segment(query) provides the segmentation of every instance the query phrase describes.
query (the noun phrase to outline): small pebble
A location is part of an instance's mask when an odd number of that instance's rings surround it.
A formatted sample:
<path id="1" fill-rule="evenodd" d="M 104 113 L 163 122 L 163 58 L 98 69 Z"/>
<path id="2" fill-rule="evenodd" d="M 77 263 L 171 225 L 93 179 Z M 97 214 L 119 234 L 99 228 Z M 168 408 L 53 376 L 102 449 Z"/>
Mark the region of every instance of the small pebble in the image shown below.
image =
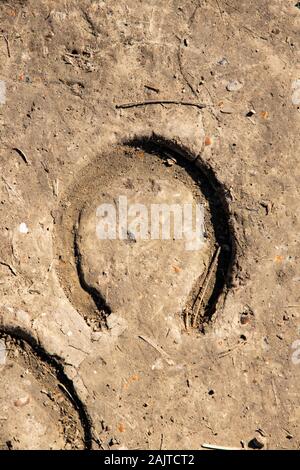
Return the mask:
<path id="1" fill-rule="evenodd" d="M 252 109 L 251 109 L 246 113 L 246 117 L 251 117 L 256 114 L 256 111 Z"/>
<path id="2" fill-rule="evenodd" d="M 26 223 L 21 223 L 19 227 L 19 232 L 25 234 L 26 234 L 30 231 L 29 230 L 27 226 Z"/>
<path id="3" fill-rule="evenodd" d="M 300 79 L 299 79 L 292 81 L 292 91 L 293 89 L 292 98 L 292 103 L 297 106 L 300 105 Z"/>
<path id="4" fill-rule="evenodd" d="M 176 162 L 177 161 L 173 158 L 168 158 L 166 161 L 166 165 L 169 166 L 173 166 Z"/>
<path id="5" fill-rule="evenodd" d="M 242 315 L 240 319 L 240 321 L 242 325 L 249 324 L 250 322 L 250 320 L 248 316 Z"/>
<path id="6" fill-rule="evenodd" d="M 237 80 L 233 80 L 229 82 L 226 87 L 227 91 L 233 92 L 236 91 L 240 90 L 243 86 L 243 84 Z"/>
<path id="7" fill-rule="evenodd" d="M 227 59 L 225 57 L 221 59 L 216 63 L 219 65 L 224 66 L 228 64 L 229 63 Z"/>
<path id="8" fill-rule="evenodd" d="M 14 401 L 14 405 L 17 407 L 22 407 L 28 404 L 30 400 L 30 398 L 27 394 L 27 396 L 22 397 Z"/>
<path id="9" fill-rule="evenodd" d="M 266 439 L 262 436 L 257 437 L 259 438 L 255 437 L 249 441 L 248 446 L 249 448 L 258 450 L 263 449 L 266 443 Z"/>
<path id="10" fill-rule="evenodd" d="M 109 445 L 110 447 L 116 445 L 117 445 L 121 443 L 114 437 L 109 441 Z"/>

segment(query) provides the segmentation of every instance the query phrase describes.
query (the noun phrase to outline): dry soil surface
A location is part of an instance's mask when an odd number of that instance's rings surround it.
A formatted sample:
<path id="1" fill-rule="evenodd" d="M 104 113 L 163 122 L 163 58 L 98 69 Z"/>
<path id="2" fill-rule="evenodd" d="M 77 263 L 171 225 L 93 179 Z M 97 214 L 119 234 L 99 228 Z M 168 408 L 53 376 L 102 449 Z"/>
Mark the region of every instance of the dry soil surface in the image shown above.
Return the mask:
<path id="1" fill-rule="evenodd" d="M 0 449 L 83 449 L 198 449 L 204 443 L 243 448 L 255 437 L 267 448 L 294 449 L 300 448 L 300 389 L 299 146 L 300 69 L 299 57 L 300 5 L 294 0 L 187 0 L 143 1 L 0 0 L 0 334 Z M 140 240 L 133 229 L 117 240 L 101 240 L 96 235 L 100 203 L 116 205 L 121 195 L 132 204 L 201 204 L 204 209 L 204 238 L 198 251 L 187 250 L 186 241 L 175 238 Z"/>

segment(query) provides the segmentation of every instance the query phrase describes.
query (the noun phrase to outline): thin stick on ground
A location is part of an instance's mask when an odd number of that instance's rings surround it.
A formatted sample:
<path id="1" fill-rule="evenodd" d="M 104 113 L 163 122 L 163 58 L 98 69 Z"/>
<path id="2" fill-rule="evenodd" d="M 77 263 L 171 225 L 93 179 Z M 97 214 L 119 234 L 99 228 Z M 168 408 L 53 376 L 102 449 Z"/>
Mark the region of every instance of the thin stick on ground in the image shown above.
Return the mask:
<path id="1" fill-rule="evenodd" d="M 72 403 L 75 403 L 74 399 L 70 392 L 68 390 L 62 383 L 58 383 L 58 387 L 65 392 L 65 393 L 68 397 Z"/>
<path id="2" fill-rule="evenodd" d="M 189 329 L 189 312 L 187 309 L 184 314 L 185 328 L 187 332 Z"/>
<path id="3" fill-rule="evenodd" d="M 166 100 L 146 100 L 148 101 L 125 103 L 116 105 L 116 109 L 125 109 L 150 105 L 167 104 L 171 104 L 196 107 L 200 109 L 206 108 L 207 105 L 202 103 L 198 103 L 186 101 Z"/>
<path id="4" fill-rule="evenodd" d="M 186 84 L 190 89 L 194 96 L 197 97 L 198 95 L 195 89 L 188 79 L 184 70 L 182 63 L 182 40 L 180 40 L 180 42 L 178 50 L 178 59 L 179 69 L 182 76 Z"/>
<path id="5" fill-rule="evenodd" d="M 107 450 L 103 444 L 103 443 L 98 434 L 95 428 L 93 428 L 93 432 L 95 437 L 95 439 L 99 446 L 102 450 Z"/>
<path id="6" fill-rule="evenodd" d="M 276 405 L 277 406 L 279 405 L 279 401 L 277 393 L 275 384 L 273 379 L 271 380 L 272 388 L 273 392 Z"/>
<path id="7" fill-rule="evenodd" d="M 239 347 L 244 344 L 246 343 L 242 343 L 240 342 L 238 343 L 227 350 L 219 353 L 218 356 L 220 358 L 222 358 L 230 354 L 234 351 Z"/>
<path id="8" fill-rule="evenodd" d="M 218 247 L 215 252 L 212 261 L 208 270 L 206 278 L 201 291 L 201 294 L 196 312 L 193 319 L 192 326 L 195 327 L 204 298 L 208 288 L 211 279 L 215 268 L 217 264 L 221 248 L 222 247 Z"/>
<path id="9" fill-rule="evenodd" d="M 142 335 L 139 335 L 138 337 L 151 346 L 165 359 L 168 365 L 174 365 L 174 361 L 169 357 L 168 353 L 167 353 L 151 339 L 146 336 Z"/>
<path id="10" fill-rule="evenodd" d="M 11 265 L 8 263 L 1 261 L 0 260 L 0 265 L 2 265 L 8 268 L 13 275 L 16 276 L 17 276 L 17 274 L 15 270 L 12 265 Z"/>
<path id="11" fill-rule="evenodd" d="M 214 450 L 221 450 L 226 451 L 237 450 L 241 450 L 241 448 L 234 447 L 220 446 L 221 445 L 207 444 L 205 443 L 201 445 L 202 448 Z"/>
<path id="12" fill-rule="evenodd" d="M 5 34 L 3 34 L 3 37 L 6 43 L 8 57 L 10 58 L 11 57 L 10 48 L 9 40 L 7 35 Z"/>
<path id="13" fill-rule="evenodd" d="M 26 164 L 28 165 L 29 163 L 28 159 L 25 153 L 20 149 L 15 147 L 15 148 L 12 149 L 17 152 L 21 157 Z"/>

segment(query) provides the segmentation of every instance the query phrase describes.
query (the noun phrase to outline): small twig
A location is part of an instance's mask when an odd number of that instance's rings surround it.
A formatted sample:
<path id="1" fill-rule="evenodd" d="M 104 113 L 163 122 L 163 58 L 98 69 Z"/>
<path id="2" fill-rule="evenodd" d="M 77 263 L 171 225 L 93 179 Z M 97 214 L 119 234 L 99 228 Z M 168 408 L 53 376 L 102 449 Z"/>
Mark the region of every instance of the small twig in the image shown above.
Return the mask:
<path id="1" fill-rule="evenodd" d="M 77 350 L 87 355 L 89 355 L 89 352 L 85 351 L 82 349 L 75 346 L 71 344 L 69 344 L 69 347 L 73 347 L 72 348 Z M 61 330 L 63 333 L 62 329 Z"/>
<path id="2" fill-rule="evenodd" d="M 241 450 L 241 448 L 232 447 L 222 446 L 211 444 L 207 444 L 205 443 L 200 446 L 203 448 L 215 450 L 231 451 L 232 450 Z"/>
<path id="3" fill-rule="evenodd" d="M 11 58 L 10 48 L 8 36 L 5 34 L 3 34 L 3 37 L 6 43 L 7 49 L 7 53 L 9 58 Z"/>
<path id="4" fill-rule="evenodd" d="M 0 265 L 2 265 L 8 268 L 14 276 L 17 276 L 17 272 L 15 270 L 10 264 L 0 261 Z"/>
<path id="5" fill-rule="evenodd" d="M 191 325 L 190 324 L 190 317 L 192 314 L 196 305 L 201 292 L 202 287 L 207 275 L 207 268 L 201 275 L 198 283 L 200 286 L 198 293 L 193 302 L 191 307 L 186 309 L 184 313 L 184 317 L 185 327 L 187 331 Z"/>
<path id="6" fill-rule="evenodd" d="M 147 100 L 149 101 L 140 102 L 132 103 L 134 102 L 116 105 L 116 109 L 124 109 L 149 105 L 166 104 L 173 104 L 180 105 L 198 107 L 196 108 L 201 109 L 206 108 L 206 104 L 182 101 L 170 100 Z"/>
<path id="7" fill-rule="evenodd" d="M 187 77 L 183 67 L 182 60 L 182 40 L 179 38 L 178 38 L 180 42 L 178 48 L 178 54 L 177 54 L 179 69 L 180 73 L 186 84 L 189 88 L 195 97 L 199 96 L 198 95 L 197 92 L 194 87 L 190 82 Z"/>
<path id="8" fill-rule="evenodd" d="M 240 343 L 238 343 L 227 350 L 220 353 L 218 355 L 219 358 L 222 358 L 228 355 L 234 351 L 236 349 L 242 345 L 246 343 L 238 342 Z"/>
<path id="9" fill-rule="evenodd" d="M 21 200 L 20 196 L 19 196 L 14 188 L 6 181 L 4 177 L 2 177 L 2 179 L 4 183 L 9 196 L 10 198 L 10 192 L 12 192 L 12 193 L 17 199 Z"/>
<path id="10" fill-rule="evenodd" d="M 203 300 L 210 282 L 212 276 L 214 271 L 214 269 L 218 261 L 218 258 L 222 247 L 218 247 L 214 254 L 212 261 L 208 270 L 205 282 L 202 289 L 201 290 L 201 295 L 196 312 L 193 319 L 192 326 L 195 327 Z"/>
<path id="11" fill-rule="evenodd" d="M 283 427 L 281 429 L 285 431 L 289 436 L 293 437 L 290 431 L 287 429 Z"/>
<path id="12" fill-rule="evenodd" d="M 54 262 L 54 259 L 53 259 L 50 264 L 47 270 L 47 272 L 51 272 Z"/>
<path id="13" fill-rule="evenodd" d="M 279 404 L 279 401 L 275 385 L 273 378 L 271 381 L 273 393 L 274 395 L 276 406 L 280 405 Z"/>
<path id="14" fill-rule="evenodd" d="M 96 442 L 97 442 L 102 450 L 108 450 L 104 447 L 103 443 L 100 438 L 95 428 L 93 428 L 93 432 L 95 437 Z"/>
<path id="15" fill-rule="evenodd" d="M 249 32 L 255 37 L 261 39 L 265 41 L 269 40 L 268 39 L 267 37 L 256 34 L 253 30 L 246 26 L 242 26 L 242 28 Z"/>
<path id="16" fill-rule="evenodd" d="M 162 434 L 161 433 L 160 447 L 159 451 L 160 450 L 162 450 L 163 444 L 164 435 Z"/>
<path id="17" fill-rule="evenodd" d="M 185 328 L 188 332 L 189 328 L 189 313 L 188 308 L 185 312 L 184 316 L 185 324 Z"/>
<path id="18" fill-rule="evenodd" d="M 12 149 L 17 152 L 21 157 L 26 164 L 28 165 L 29 163 L 28 159 L 25 153 L 20 149 L 15 147 L 15 148 Z"/>
<path id="19" fill-rule="evenodd" d="M 153 91 L 157 93 L 161 92 L 160 91 L 159 89 L 154 87 L 150 85 L 144 85 L 144 88 L 149 89 L 147 90 Z"/>
<path id="20" fill-rule="evenodd" d="M 256 431 L 257 432 L 263 437 L 266 437 L 267 435 L 265 431 L 261 428 L 257 428 Z"/>
<path id="21" fill-rule="evenodd" d="M 166 361 L 168 365 L 174 365 L 174 362 L 166 352 L 151 339 L 143 335 L 138 335 L 138 337 L 147 343 L 151 346 L 158 352 L 161 354 L 161 355 Z"/>
<path id="22" fill-rule="evenodd" d="M 59 181 L 57 178 L 54 183 L 53 181 L 53 193 L 55 197 L 58 197 L 59 189 L 58 190 L 59 186 Z"/>
<path id="23" fill-rule="evenodd" d="M 69 398 L 72 403 L 74 403 L 74 399 L 70 392 L 68 390 L 62 383 L 58 383 L 58 387 L 62 389 Z"/>

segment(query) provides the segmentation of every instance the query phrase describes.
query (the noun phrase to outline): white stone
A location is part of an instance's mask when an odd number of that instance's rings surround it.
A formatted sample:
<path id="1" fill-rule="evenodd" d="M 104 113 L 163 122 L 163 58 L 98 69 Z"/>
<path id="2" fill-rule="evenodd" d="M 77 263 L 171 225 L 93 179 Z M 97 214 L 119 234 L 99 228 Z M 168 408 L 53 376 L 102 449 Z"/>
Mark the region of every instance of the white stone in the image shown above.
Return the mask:
<path id="1" fill-rule="evenodd" d="M 0 341 L 0 365 L 5 365 L 6 361 L 6 345 L 4 340 L 2 338 Z"/>
<path id="2" fill-rule="evenodd" d="M 6 82 L 2 80 L 0 80 L 0 104 L 5 104 L 6 102 Z"/>
<path id="3" fill-rule="evenodd" d="M 27 226 L 26 223 L 21 223 L 19 227 L 19 232 L 25 234 L 26 234 L 30 231 L 29 230 Z"/>
<path id="4" fill-rule="evenodd" d="M 244 85 L 237 80 L 232 80 L 227 84 L 226 89 L 231 92 L 237 91 L 241 89 L 243 86 Z"/>

